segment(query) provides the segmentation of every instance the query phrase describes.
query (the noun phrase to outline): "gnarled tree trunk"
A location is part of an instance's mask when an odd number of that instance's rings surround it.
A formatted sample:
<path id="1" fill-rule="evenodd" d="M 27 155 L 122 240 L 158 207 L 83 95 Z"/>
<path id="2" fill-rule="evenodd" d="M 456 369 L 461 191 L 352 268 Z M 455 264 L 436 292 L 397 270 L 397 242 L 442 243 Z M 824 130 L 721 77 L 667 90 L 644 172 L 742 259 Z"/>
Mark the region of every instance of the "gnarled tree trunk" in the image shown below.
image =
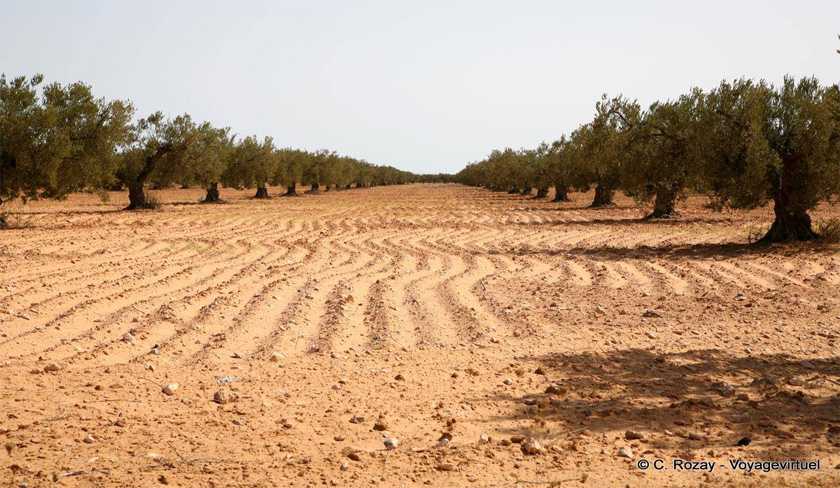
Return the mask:
<path id="1" fill-rule="evenodd" d="M 805 183 L 807 179 L 800 174 L 805 170 L 800 156 L 793 156 L 783 160 L 782 173 L 774 188 L 774 209 L 775 219 L 769 231 L 758 243 L 768 243 L 794 241 L 805 241 L 817 239 L 818 235 L 813 231 L 811 219 L 808 213 L 809 205 L 805 196 L 808 191 Z"/>
<path id="2" fill-rule="evenodd" d="M 285 192 L 283 196 L 297 196 L 296 187 L 296 183 L 294 182 L 287 187 L 287 191 Z"/>
<path id="3" fill-rule="evenodd" d="M 146 209 L 151 207 L 144 190 L 145 183 L 154 170 L 159 160 L 175 149 L 174 145 L 166 143 L 158 147 L 156 151 L 152 154 L 145 156 L 143 167 L 134 179 L 128 183 L 129 191 L 129 205 L 125 210 L 131 210 Z"/>
<path id="4" fill-rule="evenodd" d="M 565 202 L 570 201 L 568 194 L 568 187 L 564 185 L 560 184 L 555 184 L 554 189 L 555 187 L 555 195 L 553 201 L 556 202 Z"/>
<path id="5" fill-rule="evenodd" d="M 595 195 L 591 207 L 595 208 L 611 206 L 613 205 L 614 190 L 603 185 L 599 183 L 595 189 Z"/>
<path id="6" fill-rule="evenodd" d="M 202 203 L 217 203 L 221 201 L 220 196 L 218 183 L 211 183 L 206 190 L 206 196 Z"/>
<path id="7" fill-rule="evenodd" d="M 546 197 L 548 193 L 548 187 L 539 187 L 535 196 L 537 199 Z"/>
<path id="8" fill-rule="evenodd" d="M 679 191 L 680 185 L 675 183 L 669 187 L 662 187 L 657 190 L 655 198 L 653 212 L 646 217 L 648 219 L 666 219 L 675 217 L 677 214 L 675 208 L 676 201 Z"/>
<path id="9" fill-rule="evenodd" d="M 270 197 L 269 196 L 268 190 L 265 184 L 260 184 L 258 187 L 254 198 L 262 199 L 266 199 Z"/>
<path id="10" fill-rule="evenodd" d="M 145 209 L 149 207 L 144 189 L 144 181 L 133 180 L 128 186 L 129 194 L 129 205 L 125 210 L 132 210 Z"/>
<path id="11" fill-rule="evenodd" d="M 320 185 L 316 183 L 311 183 L 310 188 L 306 193 L 311 194 L 316 194 L 320 193 Z"/>

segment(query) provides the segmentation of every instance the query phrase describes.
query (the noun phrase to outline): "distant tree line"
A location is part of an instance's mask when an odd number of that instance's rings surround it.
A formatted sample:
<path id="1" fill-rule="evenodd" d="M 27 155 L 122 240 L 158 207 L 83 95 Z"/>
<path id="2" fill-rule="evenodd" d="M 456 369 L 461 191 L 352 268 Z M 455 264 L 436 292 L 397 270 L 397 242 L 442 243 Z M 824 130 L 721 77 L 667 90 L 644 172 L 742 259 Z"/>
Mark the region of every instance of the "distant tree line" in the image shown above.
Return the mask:
<path id="1" fill-rule="evenodd" d="M 611 206 L 615 192 L 621 190 L 641 203 L 653 203 L 649 218 L 668 218 L 675 214 L 679 201 L 692 191 L 708 195 L 713 208 L 755 208 L 773 202 L 776 219 L 761 242 L 808 240 L 816 238 L 808 211 L 821 202 L 840 196 L 840 90 L 837 85 L 824 87 L 814 77 L 798 80 L 787 77 L 780 86 L 744 79 L 725 81 L 711 91 L 694 89 L 676 99 L 655 103 L 643 110 L 637 102 L 620 96 L 597 101 L 594 118 L 567 136 L 535 148 L 494 150 L 486 159 L 469 165 L 455 176 L 456 181 L 497 191 L 530 194 L 536 188 L 537 197 L 546 197 L 549 187 L 555 187 L 555 201 L 566 201 L 570 191 L 595 189 L 592 207 Z"/>
<path id="2" fill-rule="evenodd" d="M 67 85 L 57 83 L 45 84 L 41 75 L 8 79 L 0 76 L 0 203 L 8 199 L 61 198 L 78 191 L 128 190 L 130 210 L 149 207 L 147 188 L 200 185 L 207 190 L 204 202 L 219 202 L 219 185 L 237 188 L 256 188 L 255 198 L 268 198 L 268 185 L 283 185 L 287 195 L 296 195 L 301 185 L 312 191 L 399 184 L 420 181 L 442 181 L 433 175 L 420 176 L 388 166 L 381 166 L 326 150 L 313 152 L 277 146 L 271 137 L 238 137 L 229 129 L 196 122 L 187 114 L 167 118 L 159 111 L 143 118 L 135 118 L 135 110 L 129 101 L 95 98 L 89 85 L 80 82 Z"/>

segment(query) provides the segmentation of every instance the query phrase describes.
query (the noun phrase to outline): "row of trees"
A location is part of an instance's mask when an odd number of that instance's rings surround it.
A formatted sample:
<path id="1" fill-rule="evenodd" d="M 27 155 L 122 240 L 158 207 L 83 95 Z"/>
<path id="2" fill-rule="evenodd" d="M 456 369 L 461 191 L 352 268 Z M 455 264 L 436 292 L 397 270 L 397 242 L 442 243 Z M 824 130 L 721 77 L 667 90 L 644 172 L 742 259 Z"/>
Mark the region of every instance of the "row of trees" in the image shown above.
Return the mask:
<path id="1" fill-rule="evenodd" d="M 642 204 L 653 202 L 652 219 L 674 216 L 677 203 L 691 191 L 709 195 L 713 208 L 755 208 L 774 202 L 775 219 L 763 242 L 815 239 L 808 211 L 822 201 L 840 196 L 840 90 L 837 85 L 825 87 L 812 77 L 797 81 L 787 77 L 780 86 L 744 79 L 725 81 L 711 91 L 696 89 L 674 100 L 654 103 L 644 111 L 637 102 L 623 97 L 603 98 L 596 104 L 594 119 L 550 144 L 544 143 L 533 149 L 493 151 L 487 159 L 469 165 L 455 176 L 458 182 L 499 191 L 530 193 L 536 187 L 538 196 L 545 196 L 552 185 L 556 190 L 555 201 L 567 200 L 569 191 L 596 189 L 592 207 L 611 205 L 616 191 L 621 190 Z"/>
<path id="2" fill-rule="evenodd" d="M 241 188 L 256 188 L 256 198 L 268 198 L 268 184 L 281 185 L 287 188 L 286 195 L 296 195 L 297 185 L 307 185 L 315 192 L 322 188 L 344 188 L 409 183 L 423 178 L 389 166 L 378 166 L 328 151 L 309 152 L 304 150 L 276 147 L 272 138 L 238 137 L 228 128 L 213 127 L 209 122 L 197 123 L 187 114 L 169 118 L 158 112 L 137 120 L 131 102 L 119 100 L 110 101 L 93 96 L 90 86 L 83 83 L 64 85 L 54 83 L 43 86 L 43 76 L 9 79 L 0 76 L 0 202 L 16 198 L 61 198 L 72 192 L 128 188 L 130 203 L 128 209 L 148 208 L 146 186 L 199 185 L 207 189 L 206 202 L 219 202 L 219 185 Z"/>

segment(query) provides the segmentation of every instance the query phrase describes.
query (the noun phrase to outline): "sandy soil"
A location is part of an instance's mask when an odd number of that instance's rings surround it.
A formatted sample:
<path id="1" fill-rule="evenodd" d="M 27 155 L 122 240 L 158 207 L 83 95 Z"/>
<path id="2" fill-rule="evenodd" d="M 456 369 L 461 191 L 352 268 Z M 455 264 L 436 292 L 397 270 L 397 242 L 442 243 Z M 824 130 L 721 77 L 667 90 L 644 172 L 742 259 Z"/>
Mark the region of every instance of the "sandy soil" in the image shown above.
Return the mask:
<path id="1" fill-rule="evenodd" d="M 0 233 L 0 442 L 0 486 L 160 486 L 630 486 L 839 486 L 840 470 L 840 248 L 815 244 L 757 249 L 745 245 L 748 236 L 769 222 L 770 211 L 713 214 L 692 198 L 679 220 L 641 222 L 642 211 L 623 198 L 613 210 L 586 210 L 587 194 L 564 205 L 450 185 L 415 185 L 256 201 L 246 192 L 223 190 L 227 205 L 199 205 L 200 190 L 167 190 L 156 194 L 165 204 L 159 211 L 121 212 L 126 196 L 114 193 L 107 204 L 90 195 L 74 195 L 66 202 L 35 202 L 19 209 L 15 219 L 29 227 Z M 673 460 L 820 460 L 820 472 L 749 472 L 719 466 L 710 473 L 673 470 Z M 640 458 L 666 461 L 664 471 L 637 469 Z M 839 208 L 816 211 L 817 219 L 840 214 Z M 385 449 L 385 439 L 399 441 L 395 449 Z"/>

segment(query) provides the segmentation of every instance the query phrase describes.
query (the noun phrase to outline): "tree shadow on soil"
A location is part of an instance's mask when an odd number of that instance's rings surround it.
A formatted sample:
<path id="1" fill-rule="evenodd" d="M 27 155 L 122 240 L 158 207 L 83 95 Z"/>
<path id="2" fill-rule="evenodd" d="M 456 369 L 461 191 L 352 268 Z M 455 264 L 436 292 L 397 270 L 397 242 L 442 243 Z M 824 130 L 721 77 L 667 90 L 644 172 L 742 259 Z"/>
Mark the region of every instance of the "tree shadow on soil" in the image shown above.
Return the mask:
<path id="1" fill-rule="evenodd" d="M 548 380 L 559 388 L 559 393 L 519 397 L 501 394 L 491 400 L 516 404 L 516 413 L 510 418 L 494 418 L 487 421 L 512 420 L 549 420 L 562 422 L 566 427 L 560 433 L 586 430 L 591 435 L 617 431 L 622 434 L 629 430 L 643 434 L 645 448 L 685 451 L 696 450 L 749 450 L 751 455 L 761 454 L 769 457 L 806 458 L 815 445 L 840 447 L 840 358 L 802 360 L 783 354 L 740 356 L 721 350 L 703 350 L 659 354 L 648 350 L 633 349 L 606 353 L 558 353 L 534 358 L 541 366 Z M 753 441 L 747 448 L 736 447 L 738 440 L 748 436 Z M 540 436 L 539 432 L 518 430 L 512 433 Z"/>
<path id="2" fill-rule="evenodd" d="M 618 261 L 626 259 L 649 259 L 653 258 L 666 259 L 713 259 L 729 257 L 733 258 L 747 256 L 790 256 L 805 257 L 811 255 L 833 255 L 837 253 L 837 247 L 817 242 L 771 245 L 740 243 L 666 244 L 654 246 L 621 247 L 617 246 L 575 247 L 564 249 L 541 248 L 525 245 L 518 247 L 502 248 L 498 246 L 482 254 L 527 256 L 529 255 L 581 257 L 608 261 Z"/>

